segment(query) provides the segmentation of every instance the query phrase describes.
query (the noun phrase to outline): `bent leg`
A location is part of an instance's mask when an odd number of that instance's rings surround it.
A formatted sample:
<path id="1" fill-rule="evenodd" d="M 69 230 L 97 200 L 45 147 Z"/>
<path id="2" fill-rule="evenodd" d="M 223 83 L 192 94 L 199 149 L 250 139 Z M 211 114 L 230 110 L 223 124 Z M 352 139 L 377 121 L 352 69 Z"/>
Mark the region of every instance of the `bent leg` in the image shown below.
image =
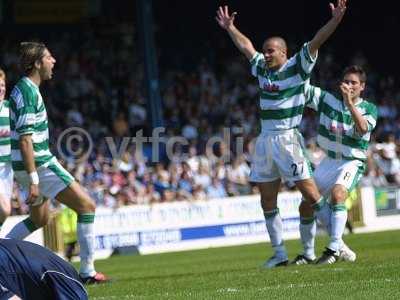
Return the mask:
<path id="1" fill-rule="evenodd" d="M 15 225 L 12 229 L 7 235 L 6 237 L 21 240 L 23 240 L 33 232 L 47 224 L 49 219 L 49 201 L 45 201 L 40 204 L 35 206 L 30 206 L 30 216 L 22 221 Z"/>

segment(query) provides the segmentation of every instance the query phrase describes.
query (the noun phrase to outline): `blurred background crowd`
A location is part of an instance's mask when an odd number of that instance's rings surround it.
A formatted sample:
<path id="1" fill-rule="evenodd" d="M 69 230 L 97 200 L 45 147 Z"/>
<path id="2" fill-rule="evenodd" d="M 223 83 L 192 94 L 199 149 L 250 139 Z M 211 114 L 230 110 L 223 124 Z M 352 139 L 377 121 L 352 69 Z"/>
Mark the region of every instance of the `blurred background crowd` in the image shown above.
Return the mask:
<path id="1" fill-rule="evenodd" d="M 251 194 L 257 192 L 257 188 L 248 182 L 251 145 L 259 130 L 258 103 L 258 82 L 250 74 L 249 64 L 234 47 L 227 35 L 214 24 L 213 33 L 197 47 L 196 37 L 176 30 L 174 40 L 164 36 L 163 17 L 157 18 L 162 8 L 156 8 L 158 56 L 161 94 L 165 132 L 161 139 L 165 144 L 171 137 L 182 136 L 188 141 L 187 145 L 176 144 L 168 156 L 164 147 L 160 145 L 159 160 L 155 162 L 152 143 L 145 143 L 142 150 L 123 137 L 135 137 L 140 130 L 148 138 L 152 135 L 146 98 L 142 57 L 138 53 L 135 26 L 126 22 L 109 26 L 100 22 L 98 26 L 82 25 L 76 30 L 61 30 L 44 34 L 46 43 L 56 59 L 55 77 L 41 87 L 49 118 L 52 150 L 63 162 L 66 167 L 88 190 L 99 206 L 114 207 L 135 204 L 149 204 L 184 200 L 191 201 Z M 367 169 L 360 184 L 368 186 L 400 185 L 400 96 L 398 73 L 384 71 L 372 62 L 362 46 L 353 45 L 347 55 L 337 51 L 338 41 L 331 46 L 329 41 L 322 49 L 311 82 L 325 89 L 335 91 L 343 68 L 349 64 L 359 64 L 367 70 L 368 78 L 367 89 L 364 96 L 378 106 L 379 117 L 369 150 Z M 18 42 L 30 35 L 23 33 L 7 36 L 0 45 L 0 66 L 6 70 L 9 91 L 18 78 Z M 94 145 L 87 159 L 75 155 L 63 144 L 57 148 L 57 139 L 70 127 L 81 127 L 89 133 Z M 313 111 L 306 111 L 300 129 L 304 135 L 312 163 L 316 166 L 325 156 L 315 143 L 317 118 Z M 310 32 L 295 38 L 286 33 L 292 55 L 316 30 L 303 27 Z M 13 206 L 15 215 L 27 210 L 15 193 Z M 89 146 L 85 144 L 72 144 L 73 150 Z M 112 145 L 121 150 L 117 156 L 113 155 Z M 257 49 L 265 35 L 256 38 Z M 290 185 L 282 184 L 282 190 L 290 189 Z M 220 141 L 209 146 L 212 138 Z M 189 41 L 179 40 L 184 34 Z M 251 30 L 244 31 L 252 39 Z M 212 9 L 208 17 L 213 18 Z M 322 24 L 317 22 L 314 29 Z"/>

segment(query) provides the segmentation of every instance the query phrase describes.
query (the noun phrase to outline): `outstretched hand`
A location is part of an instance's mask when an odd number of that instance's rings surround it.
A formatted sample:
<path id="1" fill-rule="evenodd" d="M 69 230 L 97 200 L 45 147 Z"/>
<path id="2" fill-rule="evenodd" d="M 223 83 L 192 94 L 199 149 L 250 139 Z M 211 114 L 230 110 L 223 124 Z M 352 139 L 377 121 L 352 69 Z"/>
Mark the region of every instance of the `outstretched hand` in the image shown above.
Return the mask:
<path id="1" fill-rule="evenodd" d="M 338 21 L 341 21 L 345 13 L 347 7 L 346 6 L 347 0 L 337 0 L 337 3 L 336 8 L 333 3 L 330 3 L 329 5 L 332 13 L 332 17 Z"/>
<path id="2" fill-rule="evenodd" d="M 234 12 L 230 15 L 229 16 L 228 6 L 224 6 L 223 8 L 221 5 L 217 11 L 217 14 L 216 19 L 218 23 L 223 29 L 228 30 L 233 24 L 235 17 L 237 14 L 237 12 Z"/>

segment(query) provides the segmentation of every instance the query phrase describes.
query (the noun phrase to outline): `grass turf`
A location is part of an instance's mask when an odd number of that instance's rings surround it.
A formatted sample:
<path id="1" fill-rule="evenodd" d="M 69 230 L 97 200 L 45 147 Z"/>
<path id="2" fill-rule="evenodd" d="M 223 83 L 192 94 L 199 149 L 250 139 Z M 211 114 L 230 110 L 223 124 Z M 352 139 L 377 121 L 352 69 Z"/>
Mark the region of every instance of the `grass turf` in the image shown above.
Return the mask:
<path id="1" fill-rule="evenodd" d="M 317 266 L 313 265 L 281 267 L 273 270 L 262 270 L 258 267 L 272 254 L 269 244 L 261 244 L 230 247 L 142 256 L 120 256 L 96 262 L 97 269 L 112 277 L 113 283 L 87 287 L 91 300 L 130 299 L 279 299 L 400 299 L 400 231 L 390 231 L 388 232 L 351 235 L 345 236 L 346 243 L 358 254 L 356 263 L 341 262 L 327 266 Z M 291 259 L 300 251 L 300 241 L 287 241 L 286 245 Z M 318 254 L 327 242 L 327 238 L 317 238 Z"/>

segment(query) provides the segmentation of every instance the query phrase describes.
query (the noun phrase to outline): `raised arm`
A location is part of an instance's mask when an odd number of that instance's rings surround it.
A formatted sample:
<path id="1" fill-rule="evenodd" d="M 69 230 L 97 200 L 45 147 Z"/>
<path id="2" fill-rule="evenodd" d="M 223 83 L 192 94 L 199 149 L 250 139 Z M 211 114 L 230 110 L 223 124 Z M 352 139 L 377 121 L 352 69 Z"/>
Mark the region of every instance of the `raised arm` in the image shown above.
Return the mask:
<path id="1" fill-rule="evenodd" d="M 237 48 L 245 55 L 248 60 L 252 59 L 256 52 L 253 45 L 251 41 L 236 28 L 234 24 L 234 20 L 237 13 L 233 12 L 230 16 L 228 10 L 228 6 L 223 6 L 225 7 L 220 6 L 217 12 L 216 20 L 221 27 L 226 30 Z"/>
<path id="2" fill-rule="evenodd" d="M 322 44 L 326 41 L 335 30 L 341 21 L 345 13 L 346 9 L 346 4 L 347 0 L 337 0 L 336 8 L 332 3 L 329 4 L 332 12 L 332 17 L 327 24 L 324 25 L 316 34 L 309 44 L 309 50 L 311 57 L 315 58 L 318 50 Z"/>

